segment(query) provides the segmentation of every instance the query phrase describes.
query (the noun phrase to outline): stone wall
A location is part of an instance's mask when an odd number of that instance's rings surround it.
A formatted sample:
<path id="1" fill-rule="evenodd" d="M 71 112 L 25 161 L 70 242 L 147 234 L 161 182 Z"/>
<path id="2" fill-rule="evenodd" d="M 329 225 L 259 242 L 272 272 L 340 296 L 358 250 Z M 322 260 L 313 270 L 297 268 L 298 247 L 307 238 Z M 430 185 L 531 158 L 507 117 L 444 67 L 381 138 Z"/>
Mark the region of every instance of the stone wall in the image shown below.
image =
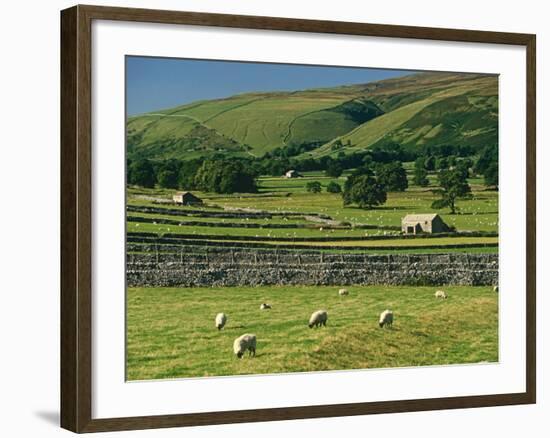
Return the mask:
<path id="1" fill-rule="evenodd" d="M 199 252 L 191 252 L 183 249 L 178 253 L 165 253 L 161 252 L 128 254 L 127 259 L 127 286 L 169 286 L 192 287 L 277 285 L 384 285 L 493 285 L 498 283 L 498 254 L 476 254 L 456 253 L 452 254 L 376 255 L 336 253 L 263 250 L 215 249 Z"/>

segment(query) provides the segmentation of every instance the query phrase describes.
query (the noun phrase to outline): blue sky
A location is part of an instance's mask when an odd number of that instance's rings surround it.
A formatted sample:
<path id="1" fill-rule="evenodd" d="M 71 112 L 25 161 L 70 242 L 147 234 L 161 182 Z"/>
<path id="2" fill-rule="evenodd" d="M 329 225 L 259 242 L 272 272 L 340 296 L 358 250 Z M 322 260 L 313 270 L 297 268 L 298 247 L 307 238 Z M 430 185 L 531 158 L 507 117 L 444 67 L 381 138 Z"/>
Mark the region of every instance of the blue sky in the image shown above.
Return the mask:
<path id="1" fill-rule="evenodd" d="M 414 73 L 410 71 L 361 68 L 316 66 L 199 60 L 127 56 L 126 61 L 126 85 L 127 115 L 133 115 L 176 106 L 198 100 L 220 98 L 246 92 L 261 91 L 289 91 L 369 82 Z"/>

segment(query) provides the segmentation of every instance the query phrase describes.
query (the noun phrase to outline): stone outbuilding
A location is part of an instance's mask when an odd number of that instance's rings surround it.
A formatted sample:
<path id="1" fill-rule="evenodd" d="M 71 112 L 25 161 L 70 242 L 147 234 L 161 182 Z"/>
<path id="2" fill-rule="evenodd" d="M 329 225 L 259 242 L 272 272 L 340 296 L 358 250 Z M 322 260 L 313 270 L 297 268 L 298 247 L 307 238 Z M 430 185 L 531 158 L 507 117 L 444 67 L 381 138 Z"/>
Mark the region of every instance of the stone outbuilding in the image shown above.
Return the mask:
<path id="1" fill-rule="evenodd" d="M 284 177 L 287 178 L 297 178 L 303 176 L 300 174 L 295 170 L 289 170 L 285 173 Z"/>
<path id="2" fill-rule="evenodd" d="M 405 216 L 402 220 L 401 226 L 403 234 L 436 233 L 448 232 L 450 229 L 441 218 L 438 214 L 411 214 Z"/>
<path id="3" fill-rule="evenodd" d="M 202 199 L 201 199 L 190 192 L 186 191 L 182 192 L 179 192 L 174 195 L 173 196 L 173 202 L 177 204 L 184 205 L 202 205 L 203 203 Z"/>

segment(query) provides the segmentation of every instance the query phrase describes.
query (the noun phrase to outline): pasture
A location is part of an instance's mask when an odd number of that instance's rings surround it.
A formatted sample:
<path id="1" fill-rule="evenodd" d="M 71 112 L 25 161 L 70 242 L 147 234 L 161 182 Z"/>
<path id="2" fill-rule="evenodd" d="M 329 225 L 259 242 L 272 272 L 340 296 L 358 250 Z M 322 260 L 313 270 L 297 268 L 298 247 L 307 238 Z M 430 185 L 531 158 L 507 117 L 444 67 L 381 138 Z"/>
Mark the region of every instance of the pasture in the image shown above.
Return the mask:
<path id="1" fill-rule="evenodd" d="M 436 196 L 431 191 L 434 187 L 423 188 L 412 185 L 404 192 L 389 192 L 387 203 L 370 211 L 352 206 L 343 206 L 341 194 L 326 193 L 326 187 L 332 180 L 343 186 L 347 175 L 336 178 L 327 177 L 319 172 L 306 172 L 302 178 L 262 177 L 258 179 L 258 193 L 229 195 L 195 192 L 205 203 L 202 207 L 177 206 L 169 202 L 174 190 L 158 189 L 128 188 L 128 206 L 167 208 L 182 213 L 175 215 L 134 211 L 128 212 L 127 232 L 144 232 L 162 234 L 181 234 L 204 240 L 247 241 L 275 245 L 294 243 L 301 246 L 364 248 L 370 250 L 387 247 L 417 248 L 426 247 L 433 249 L 440 246 L 447 251 L 457 251 L 461 249 L 448 246 L 468 246 L 474 252 L 484 251 L 495 252 L 498 241 L 498 192 L 486 190 L 479 179 L 470 179 L 473 195 L 471 199 L 458 201 L 459 214 L 451 215 L 445 210 L 435 210 L 430 207 Z M 403 239 L 400 235 L 401 219 L 408 213 L 439 213 L 445 222 L 460 231 L 492 233 L 492 235 L 469 237 L 465 236 L 441 237 L 434 236 L 427 239 Z M 275 213 L 272 217 L 249 217 L 241 210 L 236 217 L 228 218 L 219 217 L 220 212 L 235 209 L 251 209 Z M 324 215 L 341 224 L 339 227 L 307 218 L 307 214 Z M 319 193 L 306 192 L 306 184 L 311 181 L 319 181 L 324 189 Z M 159 201 L 168 202 L 167 206 L 159 205 Z"/>
<path id="2" fill-rule="evenodd" d="M 346 298 L 338 296 L 338 287 L 300 286 L 271 286 L 264 287 L 188 288 L 129 288 L 127 292 L 127 379 L 133 380 L 333 370 L 459 364 L 498 361 L 498 295 L 489 287 L 443 287 L 450 297 L 445 300 L 434 299 L 435 287 L 391 286 L 346 286 L 350 293 Z M 256 333 L 258 341 L 256 357 L 237 360 L 232 351 L 232 341 L 243 333 Z M 312 311 L 326 309 L 329 315 L 326 328 L 309 329 L 307 323 Z M 386 308 L 393 309 L 395 316 L 393 329 L 379 329 L 377 316 Z M 218 331 L 214 326 L 214 317 L 220 311 L 229 315 L 225 329 Z M 273 304 L 273 310 L 259 310 L 262 302 Z"/>

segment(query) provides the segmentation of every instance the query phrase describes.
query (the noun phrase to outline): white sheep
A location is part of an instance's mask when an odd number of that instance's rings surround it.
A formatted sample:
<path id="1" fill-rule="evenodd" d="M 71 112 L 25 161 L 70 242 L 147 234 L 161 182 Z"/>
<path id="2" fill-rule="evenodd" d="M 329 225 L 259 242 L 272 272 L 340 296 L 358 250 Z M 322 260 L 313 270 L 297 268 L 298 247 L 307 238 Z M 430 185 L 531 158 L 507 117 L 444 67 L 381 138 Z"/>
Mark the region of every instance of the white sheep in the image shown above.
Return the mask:
<path id="1" fill-rule="evenodd" d="M 215 318 L 215 325 L 218 330 L 221 330 L 225 325 L 227 321 L 227 315 L 224 313 L 218 313 Z"/>
<path id="2" fill-rule="evenodd" d="M 383 326 L 389 327 L 387 326 L 392 327 L 393 321 L 393 311 L 387 309 L 380 314 L 379 323 L 380 328 L 385 327 Z"/>
<path id="3" fill-rule="evenodd" d="M 244 354 L 248 349 L 249 353 L 249 356 L 255 356 L 256 350 L 256 334 L 243 334 L 243 335 L 234 340 L 233 349 L 235 354 L 240 360 Z"/>
<path id="4" fill-rule="evenodd" d="M 349 295 L 349 291 L 347 289 L 343 288 L 338 291 L 340 297 L 341 296 L 345 296 Z"/>
<path id="5" fill-rule="evenodd" d="M 260 310 L 265 310 L 272 309 L 272 306 L 270 304 L 266 303 L 262 303 L 260 306 Z"/>
<path id="6" fill-rule="evenodd" d="M 328 319 L 328 314 L 326 310 L 318 310 L 312 314 L 309 320 L 309 325 L 308 323 L 309 328 L 312 328 L 313 326 L 318 327 L 322 325 L 325 326 Z"/>
<path id="7" fill-rule="evenodd" d="M 500 286 L 496 285 L 493 287 L 493 291 L 497 293 L 499 292 L 499 287 Z"/>
<path id="8" fill-rule="evenodd" d="M 437 290 L 435 293 L 435 298 L 442 299 L 447 299 L 448 297 L 448 296 L 445 291 L 441 290 Z"/>

